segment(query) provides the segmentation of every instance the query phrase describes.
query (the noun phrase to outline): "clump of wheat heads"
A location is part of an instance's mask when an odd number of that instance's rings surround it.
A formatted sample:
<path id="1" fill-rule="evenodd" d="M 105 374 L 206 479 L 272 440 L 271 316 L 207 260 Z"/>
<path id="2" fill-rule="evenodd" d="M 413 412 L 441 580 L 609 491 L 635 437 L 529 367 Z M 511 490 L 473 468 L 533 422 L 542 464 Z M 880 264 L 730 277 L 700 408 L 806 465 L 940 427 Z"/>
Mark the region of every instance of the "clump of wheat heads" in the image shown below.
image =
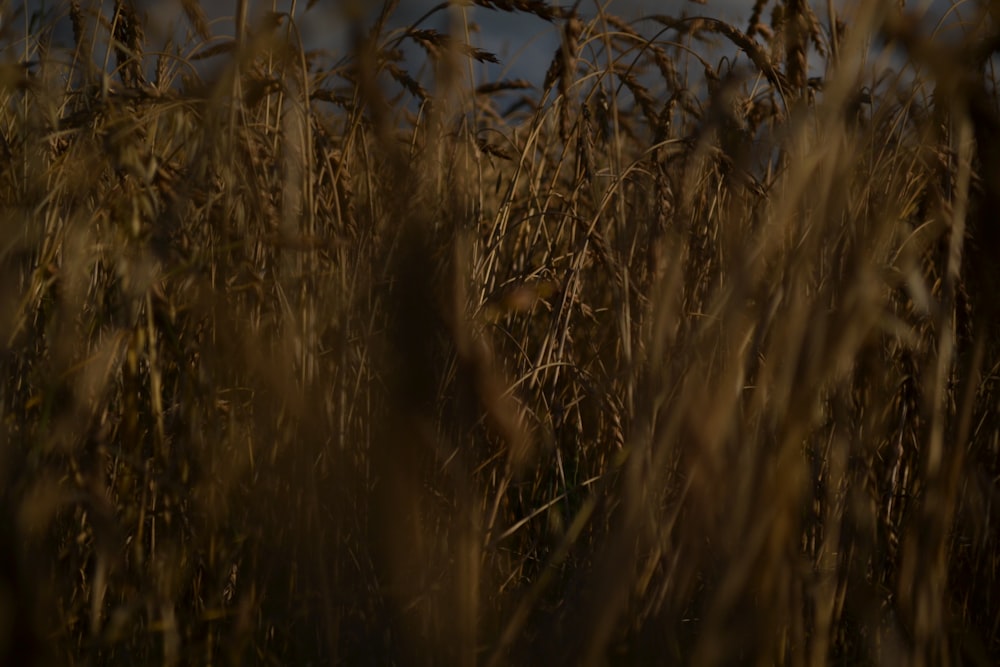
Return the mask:
<path id="1" fill-rule="evenodd" d="M 335 55 L 303 46 L 295 6 L 259 15 L 237 2 L 237 35 L 216 35 L 198 2 L 182 1 L 188 43 L 155 47 L 141 2 L 80 2 L 37 19 L 0 71 L 0 197 L 3 450 L 0 454 L 0 663 L 47 663 L 646 664 L 993 664 L 1000 656 L 997 535 L 997 274 L 992 260 L 1000 120 L 988 67 L 997 27 L 986 4 L 960 38 L 942 40 L 891 1 L 819 7 L 800 0 L 754 2 L 748 30 L 704 16 L 653 16 L 631 23 L 599 6 L 564 8 L 537 1 L 441 5 L 448 28 L 392 27 L 396 3 L 386 2 L 371 25 L 350 11 L 329 16 L 349 23 L 350 52 Z M 476 46 L 472 18 L 510 11 L 558 30 L 560 43 L 543 82 L 476 79 L 497 56 Z M 871 43 L 884 43 L 907 59 L 899 74 L 881 67 Z M 48 28 L 66 19 L 74 42 L 60 50 Z M 404 55 L 413 46 L 431 65 L 417 69 Z"/>

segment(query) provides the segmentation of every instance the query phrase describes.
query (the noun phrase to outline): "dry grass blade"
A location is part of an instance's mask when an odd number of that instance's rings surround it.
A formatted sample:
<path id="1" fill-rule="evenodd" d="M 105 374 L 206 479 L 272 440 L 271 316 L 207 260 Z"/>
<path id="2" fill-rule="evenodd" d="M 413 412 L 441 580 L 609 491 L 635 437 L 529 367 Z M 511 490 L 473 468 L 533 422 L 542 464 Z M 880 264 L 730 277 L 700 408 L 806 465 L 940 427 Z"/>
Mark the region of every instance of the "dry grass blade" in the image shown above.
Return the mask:
<path id="1" fill-rule="evenodd" d="M 574 17 L 565 23 L 562 29 L 560 45 L 553 58 L 546 73 L 543 89 L 547 90 L 556 83 L 560 97 L 559 114 L 559 129 L 560 137 L 564 142 L 568 138 L 571 125 L 570 118 L 573 114 L 576 105 L 570 91 L 575 78 L 580 46 L 580 40 L 584 27 L 583 23 L 578 19 Z"/>
<path id="2" fill-rule="evenodd" d="M 746 32 L 715 18 L 653 16 L 630 23 L 600 4 L 505 0 L 474 2 L 482 26 L 500 11 L 553 23 L 560 43 L 544 78 L 489 79 L 497 60 L 458 5 L 438 4 L 412 26 L 398 28 L 397 0 L 386 0 L 370 25 L 362 2 L 325 15 L 313 1 L 257 14 L 239 0 L 234 35 L 209 35 L 208 5 L 180 0 L 184 44 L 152 47 L 139 0 L 116 0 L 111 13 L 97 3 L 67 3 L 74 43 L 57 46 L 57 15 L 29 15 L 17 58 L 0 65 L 0 440 L 0 664 L 644 664 L 893 665 L 1000 664 L 1000 413 L 1000 277 L 994 252 L 1000 245 L 1000 113 L 991 59 L 1000 32 L 990 7 L 940 40 L 924 16 L 874 3 L 827 3 L 830 39 L 805 0 L 753 1 Z M 345 54 L 306 49 L 304 20 L 344 17 L 350 44 Z M 143 79 L 155 53 L 155 87 Z M 449 13 L 450 29 L 425 25 Z"/>
<path id="3" fill-rule="evenodd" d="M 494 54 L 488 52 L 457 41 L 447 35 L 431 29 L 413 29 L 406 32 L 406 36 L 410 38 L 423 48 L 431 57 L 437 60 L 443 59 L 449 50 L 456 49 L 463 54 L 481 62 L 500 63 Z"/>
<path id="4" fill-rule="evenodd" d="M 234 40 L 225 40 L 215 44 L 211 45 L 196 52 L 189 57 L 190 61 L 198 61 L 226 54 L 233 54 L 237 49 L 237 42 Z"/>
<path id="5" fill-rule="evenodd" d="M 476 87 L 476 95 L 491 95 L 498 92 L 513 90 L 525 90 L 534 88 L 534 85 L 528 81 L 523 79 L 516 79 L 512 80 L 504 80 L 493 82 L 484 83 Z"/>
<path id="6" fill-rule="evenodd" d="M 475 4 L 488 9 L 510 12 L 523 12 L 534 15 L 551 22 L 557 19 L 566 17 L 566 11 L 559 7 L 551 5 L 543 0 L 473 0 Z"/>
<path id="7" fill-rule="evenodd" d="M 198 0 L 181 0 L 181 7 L 186 17 L 196 32 L 202 39 L 207 41 L 211 39 L 211 31 L 203 8 Z"/>
<path id="8" fill-rule="evenodd" d="M 144 85 L 143 60 L 144 33 L 139 14 L 132 0 L 116 0 L 114 11 L 114 26 L 113 35 L 115 42 L 115 52 L 122 82 L 127 88 L 137 88 Z"/>
<path id="9" fill-rule="evenodd" d="M 784 5 L 783 22 L 783 31 L 785 35 L 786 62 L 785 73 L 793 89 L 800 92 L 804 89 L 808 72 L 807 53 L 807 40 L 809 24 L 809 12 L 805 0 L 787 0 Z"/>
<path id="10" fill-rule="evenodd" d="M 619 18 L 613 15 L 605 15 L 607 22 L 617 30 L 633 38 L 638 43 L 642 44 L 644 49 L 648 49 L 653 56 L 653 60 L 663 79 L 671 90 L 677 90 L 680 86 L 678 74 L 674 64 L 664 48 L 652 41 L 642 37 L 630 26 Z"/>
<path id="11" fill-rule="evenodd" d="M 768 80 L 779 91 L 787 90 L 789 85 L 785 75 L 772 65 L 766 53 L 760 44 L 750 36 L 731 25 L 717 19 L 701 17 L 686 19 L 671 19 L 667 17 L 658 16 L 654 19 L 669 27 L 674 27 L 680 25 L 689 25 L 692 29 L 707 30 L 721 34 L 748 55 L 754 65 Z"/>
<path id="12" fill-rule="evenodd" d="M 762 25 L 761 19 L 764 10 L 769 0 L 755 0 L 751 13 L 746 33 L 748 37 L 753 38 L 759 30 Z"/>

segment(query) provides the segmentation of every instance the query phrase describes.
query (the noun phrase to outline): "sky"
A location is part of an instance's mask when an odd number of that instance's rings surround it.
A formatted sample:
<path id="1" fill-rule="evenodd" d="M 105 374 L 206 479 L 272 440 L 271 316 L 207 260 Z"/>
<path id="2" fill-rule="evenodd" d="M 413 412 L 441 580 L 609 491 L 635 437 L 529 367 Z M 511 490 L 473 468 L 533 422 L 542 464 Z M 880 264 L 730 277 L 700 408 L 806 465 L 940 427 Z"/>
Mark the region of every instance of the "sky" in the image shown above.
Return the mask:
<path id="1" fill-rule="evenodd" d="M 479 23 L 481 29 L 478 46 L 501 55 L 502 59 L 513 62 L 515 55 L 522 52 L 530 59 L 540 51 L 549 58 L 558 41 L 553 26 L 531 15 L 493 11 L 471 6 L 467 12 L 471 20 Z M 308 47 L 328 47 L 335 51 L 342 40 L 344 7 L 350 4 L 370 8 L 373 16 L 382 2 L 377 0 L 320 0 L 305 14 L 306 0 L 297 0 L 297 20 Z M 684 0 L 604 0 L 609 11 L 628 19 L 652 12 L 677 15 L 682 12 L 745 20 L 750 2 L 746 0 L 710 0 L 703 5 Z M 181 0 L 134 0 L 148 18 L 146 35 L 166 35 L 172 26 L 183 28 L 187 26 L 181 7 Z M 235 15 L 237 0 L 201 0 L 201 4 L 212 23 L 213 31 L 219 35 L 231 35 L 233 31 L 231 16 Z M 394 16 L 396 25 L 409 25 L 441 0 L 401 0 Z M 68 37 L 67 0 L 16 0 L 12 4 L 26 6 L 31 11 L 42 9 L 49 10 L 62 17 L 59 33 Z M 251 15 L 275 6 L 278 11 L 287 11 L 292 4 L 292 0 L 251 0 Z M 105 16 L 112 15 L 112 0 L 80 0 L 84 8 L 102 6 Z M 582 0 L 582 12 L 593 15 L 596 0 Z M 443 27 L 441 22 L 431 20 L 425 27 Z M 573 0 L 558 0 L 549 4 L 569 5 Z"/>
<path id="2" fill-rule="evenodd" d="M 476 75 L 486 78 L 523 78 L 539 83 L 558 45 L 558 34 L 555 26 L 529 14 L 494 11 L 471 6 L 467 11 L 469 21 L 478 25 L 479 30 L 473 37 L 474 46 L 497 54 L 503 65 L 485 67 Z M 336 58 L 347 53 L 347 33 L 344 12 L 352 4 L 367 9 L 373 18 L 381 5 L 381 0 L 319 0 L 307 11 L 308 0 L 295 0 L 297 24 L 307 48 L 327 49 Z M 604 0 L 608 11 L 629 20 L 650 12 L 678 15 L 682 12 L 697 15 L 708 15 L 745 22 L 746 0 L 710 0 L 706 6 L 683 0 Z M 185 19 L 180 0 L 134 0 L 146 17 L 146 37 L 154 44 L 164 44 L 168 35 L 183 35 L 190 27 Z M 45 24 L 57 18 L 56 44 L 71 45 L 72 35 L 68 12 L 69 0 L 14 0 L 12 8 L 23 7 L 29 10 L 4 28 L 13 28 L 13 34 L 23 34 L 25 24 L 36 12 L 45 16 Z M 233 35 L 233 20 L 238 0 L 201 0 L 214 34 L 221 37 Z M 401 0 L 390 24 L 396 27 L 412 25 L 441 0 Z M 252 17 L 273 7 L 278 11 L 288 11 L 294 0 L 250 0 Z M 100 10 L 105 18 L 113 16 L 113 0 L 80 0 L 85 9 Z M 20 59 L 20 45 L 7 32 L 7 39 L 0 38 L 0 47 L 8 58 Z M 432 19 L 423 23 L 420 27 L 444 29 L 446 18 L 445 12 L 438 12 Z M 580 11 L 594 15 L 595 0 L 582 0 Z M 550 4 L 569 5 L 573 0 L 550 0 Z M 408 57 L 423 57 L 414 46 L 408 53 Z M 0 12 L 0 26 L 4 20 L 4 14 Z M 9 12 L 7 16 L 17 16 L 17 12 Z"/>
<path id="3" fill-rule="evenodd" d="M 467 11 L 470 22 L 478 24 L 480 31 L 474 38 L 476 46 L 496 54 L 509 69 L 508 76 L 533 79 L 540 78 L 558 45 L 558 33 L 553 25 L 529 14 L 497 11 L 471 6 Z M 684 0 L 604 0 L 608 11 L 630 20 L 647 13 L 707 15 L 733 20 L 748 17 L 747 0 L 709 0 L 708 4 L 702 5 Z M 345 1 L 320 0 L 299 22 L 307 45 L 343 52 L 346 47 L 342 16 Z M 410 26 L 441 0 L 401 0 L 391 23 L 396 26 Z M 212 15 L 233 15 L 236 0 L 209 0 L 203 4 Z M 424 23 L 421 27 L 445 28 L 446 13 L 438 12 L 435 17 Z M 595 0 L 582 0 L 581 11 L 594 15 Z M 381 2 L 359 0 L 360 5 L 371 7 L 374 16 Z M 257 9 L 270 7 L 273 0 L 256 0 Z M 163 6 L 175 3 L 174 15 L 178 15 L 179 0 L 154 3 Z M 277 2 L 279 10 L 291 4 L 286 0 Z M 573 0 L 561 0 L 550 4 L 570 5 Z M 299 8 L 307 3 L 299 0 Z M 231 32 L 231 24 L 224 27 Z"/>
<path id="4" fill-rule="evenodd" d="M 537 82 L 541 80 L 558 44 L 558 35 L 554 26 L 536 17 L 522 13 L 508 13 L 473 7 L 467 9 L 469 20 L 480 27 L 473 39 L 474 45 L 497 55 L 503 64 L 498 67 L 484 65 L 479 75 L 485 78 L 524 78 Z M 295 0 L 297 22 L 307 48 L 323 48 L 338 56 L 347 52 L 344 10 L 351 5 L 368 8 L 373 16 L 381 3 L 376 0 L 319 0 L 306 12 L 307 0 Z M 603 0 L 607 11 L 631 20 L 648 13 L 718 17 L 745 30 L 753 2 L 749 0 L 705 0 L 704 4 L 685 0 Z M 147 36 L 155 36 L 158 30 L 162 39 L 170 32 L 170 25 L 182 31 L 187 27 L 181 8 L 181 0 L 134 0 L 148 16 Z M 233 34 L 232 17 L 238 0 L 201 0 L 211 22 L 213 33 L 220 36 Z M 441 0 L 401 0 L 393 21 L 394 27 L 410 25 Z M 62 18 L 57 35 L 69 39 L 68 0 L 22 0 L 30 10 L 51 9 Z M 915 9 L 930 9 L 932 14 L 940 14 L 953 4 L 953 0 L 908 0 L 906 4 Z M 275 6 L 278 11 L 287 11 L 293 0 L 251 0 L 252 14 Z M 112 0 L 81 0 L 84 7 L 103 6 L 105 17 L 112 14 Z M 437 18 L 424 23 L 422 27 L 444 28 L 445 13 L 439 11 Z M 596 0 L 582 0 L 581 12 L 593 15 Z M 821 20 L 825 15 L 826 0 L 811 0 Z M 766 17 L 778 1 L 772 0 L 767 4 Z M 573 0 L 560 0 L 551 4 L 569 5 Z M 848 0 L 836 0 L 842 6 Z M 419 52 L 412 53 L 412 57 L 420 57 Z"/>

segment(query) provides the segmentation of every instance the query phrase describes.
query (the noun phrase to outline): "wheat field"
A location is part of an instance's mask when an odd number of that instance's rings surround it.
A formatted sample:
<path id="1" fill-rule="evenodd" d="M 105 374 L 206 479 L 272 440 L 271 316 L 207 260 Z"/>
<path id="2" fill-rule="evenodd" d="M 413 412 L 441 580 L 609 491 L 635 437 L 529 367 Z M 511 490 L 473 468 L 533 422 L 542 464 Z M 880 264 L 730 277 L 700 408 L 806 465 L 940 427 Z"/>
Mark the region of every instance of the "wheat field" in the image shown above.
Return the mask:
<path id="1" fill-rule="evenodd" d="M 1000 113 L 994 66 L 1000 38 L 997 3 L 971 1 L 941 21 L 892 0 L 851 3 L 755 0 L 746 25 L 709 18 L 711 6 L 626 21 L 602 4 L 516 0 L 443 3 L 430 13 L 448 29 L 395 23 L 398 0 L 369 17 L 349 2 L 334 11 L 349 38 L 342 54 L 309 48 L 300 28 L 324 3 L 276 3 L 268 13 L 234 0 L 236 35 L 220 32 L 197 0 L 181 0 L 175 36 L 133 0 L 71 1 L 36 10 L 6 3 L 0 34 L 0 368 L 0 664 L 21 665 L 994 665 L 1000 663 Z M 501 12 L 549 25 L 561 42 L 537 80 L 484 76 L 500 58 L 478 46 L 478 25 Z"/>

